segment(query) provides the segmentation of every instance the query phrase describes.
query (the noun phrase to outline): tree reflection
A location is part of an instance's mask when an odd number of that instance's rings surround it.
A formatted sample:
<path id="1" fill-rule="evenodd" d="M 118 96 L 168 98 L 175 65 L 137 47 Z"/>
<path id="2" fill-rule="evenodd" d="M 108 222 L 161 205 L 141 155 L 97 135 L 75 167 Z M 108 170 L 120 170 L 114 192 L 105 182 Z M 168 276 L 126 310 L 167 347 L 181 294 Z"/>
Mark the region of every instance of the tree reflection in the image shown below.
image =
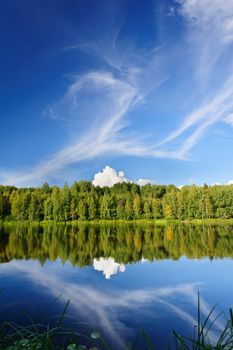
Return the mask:
<path id="1" fill-rule="evenodd" d="M 84 266 L 92 264 L 94 259 L 105 258 L 112 257 L 116 262 L 125 264 L 139 261 L 145 259 L 150 261 L 164 259 L 178 259 L 184 255 L 190 258 L 199 259 L 205 257 L 214 258 L 233 257 L 233 243 L 232 226 L 209 226 L 177 224 L 173 224 L 166 226 L 157 226 L 153 224 L 122 224 L 118 223 L 92 224 L 81 224 L 77 225 L 67 224 L 50 224 L 46 225 L 32 224 L 8 224 L 0 226 L 0 258 L 2 263 L 14 259 L 38 259 L 42 265 L 47 260 L 55 261 L 59 257 L 63 262 L 70 261 L 72 265 Z"/>

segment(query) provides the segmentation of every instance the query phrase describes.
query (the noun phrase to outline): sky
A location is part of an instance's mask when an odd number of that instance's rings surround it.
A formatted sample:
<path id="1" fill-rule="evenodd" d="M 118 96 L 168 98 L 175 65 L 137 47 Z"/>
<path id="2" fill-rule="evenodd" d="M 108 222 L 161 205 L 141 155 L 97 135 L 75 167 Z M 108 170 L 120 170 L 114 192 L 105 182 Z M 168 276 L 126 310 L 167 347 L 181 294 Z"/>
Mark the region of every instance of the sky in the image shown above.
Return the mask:
<path id="1" fill-rule="evenodd" d="M 0 183 L 18 186 L 39 186 L 46 181 L 50 184 L 61 184 L 83 179 L 92 180 L 110 169 L 114 176 L 143 184 L 146 180 L 160 184 L 174 183 L 178 186 L 185 184 L 226 183 L 233 180 L 233 0 L 85 0 L 29 0 L 0 0 L 0 43 L 1 47 L 0 82 Z"/>

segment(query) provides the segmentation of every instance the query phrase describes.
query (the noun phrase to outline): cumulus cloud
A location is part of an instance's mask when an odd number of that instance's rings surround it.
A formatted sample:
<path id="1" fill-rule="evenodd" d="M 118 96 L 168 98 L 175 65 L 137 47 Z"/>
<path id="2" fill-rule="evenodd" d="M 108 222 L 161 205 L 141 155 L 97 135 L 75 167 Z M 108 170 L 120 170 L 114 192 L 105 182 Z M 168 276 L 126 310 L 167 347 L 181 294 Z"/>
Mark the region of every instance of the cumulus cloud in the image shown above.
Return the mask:
<path id="1" fill-rule="evenodd" d="M 102 172 L 98 172 L 98 173 L 94 175 L 94 179 L 92 182 L 94 186 L 98 186 L 102 187 L 106 186 L 111 187 L 115 184 L 118 183 L 129 182 L 129 181 L 125 176 L 123 171 L 118 171 L 114 169 L 109 166 L 106 166 L 103 170 Z"/>
<path id="2" fill-rule="evenodd" d="M 114 259 L 110 257 L 111 258 L 106 258 L 94 259 L 93 262 L 93 266 L 95 270 L 103 272 L 103 276 L 104 275 L 106 279 L 110 279 L 111 276 L 118 273 L 119 272 L 124 272 L 125 270 L 125 266 L 124 264 L 116 263 Z"/>
<path id="3" fill-rule="evenodd" d="M 142 186 L 153 183 L 153 181 L 148 179 L 140 179 L 136 181 L 129 180 L 125 175 L 123 171 L 118 171 L 113 168 L 109 166 L 106 166 L 103 170 L 102 172 L 98 172 L 98 173 L 94 175 L 94 178 L 92 182 L 94 186 L 106 187 L 104 186 L 111 187 L 117 183 L 130 182 L 130 183 L 134 182 L 140 186 Z"/>

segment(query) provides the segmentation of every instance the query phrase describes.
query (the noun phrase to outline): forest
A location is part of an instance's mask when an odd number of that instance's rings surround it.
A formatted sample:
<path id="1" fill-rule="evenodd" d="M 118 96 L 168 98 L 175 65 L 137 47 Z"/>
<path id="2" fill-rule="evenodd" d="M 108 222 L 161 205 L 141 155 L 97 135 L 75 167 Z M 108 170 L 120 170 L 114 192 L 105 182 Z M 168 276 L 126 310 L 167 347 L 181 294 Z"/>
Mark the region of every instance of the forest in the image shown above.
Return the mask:
<path id="1" fill-rule="evenodd" d="M 116 184 L 112 187 L 94 187 L 91 182 L 87 181 L 74 182 L 70 187 L 66 184 L 62 187 L 54 186 L 50 186 L 45 182 L 41 187 L 33 188 L 17 188 L 13 186 L 0 186 L 0 221 L 54 221 L 58 222 L 78 220 L 141 220 L 161 219 L 172 220 L 177 219 L 182 220 L 205 219 L 213 218 L 222 219 L 226 219 L 233 218 L 233 185 L 218 185 L 210 186 L 206 185 L 200 186 L 195 185 L 178 188 L 173 185 L 146 185 L 141 187 L 134 183 L 120 183 Z"/>

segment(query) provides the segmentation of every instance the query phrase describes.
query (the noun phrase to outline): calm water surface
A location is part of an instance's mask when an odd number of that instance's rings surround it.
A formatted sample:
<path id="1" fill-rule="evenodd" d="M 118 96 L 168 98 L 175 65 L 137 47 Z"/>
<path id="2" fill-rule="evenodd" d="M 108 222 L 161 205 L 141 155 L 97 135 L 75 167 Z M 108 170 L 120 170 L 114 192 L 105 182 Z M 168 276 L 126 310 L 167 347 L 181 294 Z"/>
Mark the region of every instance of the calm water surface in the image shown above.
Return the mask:
<path id="1" fill-rule="evenodd" d="M 233 226 L 209 226 L 171 225 L 165 226 L 124 224 L 87 225 L 30 225 L 18 224 L 0 226 L 0 285 L 3 289 L 0 295 L 1 314 L 2 319 L 15 317 L 24 321 L 23 311 L 27 310 L 37 322 L 46 322 L 62 311 L 66 302 L 70 299 L 70 304 L 65 323 L 78 328 L 74 323 L 74 318 L 86 323 L 91 327 L 99 329 L 114 349 L 121 349 L 125 343 L 134 341 L 140 329 L 145 328 L 156 344 L 156 349 L 166 349 L 170 332 L 174 329 L 183 334 L 190 335 L 197 317 L 197 290 L 201 292 L 201 309 L 203 318 L 207 315 L 214 304 L 218 302 L 217 311 L 226 311 L 233 306 Z M 138 347 L 143 350 L 143 343 L 138 342 Z M 221 328 L 221 319 L 217 325 Z"/>

